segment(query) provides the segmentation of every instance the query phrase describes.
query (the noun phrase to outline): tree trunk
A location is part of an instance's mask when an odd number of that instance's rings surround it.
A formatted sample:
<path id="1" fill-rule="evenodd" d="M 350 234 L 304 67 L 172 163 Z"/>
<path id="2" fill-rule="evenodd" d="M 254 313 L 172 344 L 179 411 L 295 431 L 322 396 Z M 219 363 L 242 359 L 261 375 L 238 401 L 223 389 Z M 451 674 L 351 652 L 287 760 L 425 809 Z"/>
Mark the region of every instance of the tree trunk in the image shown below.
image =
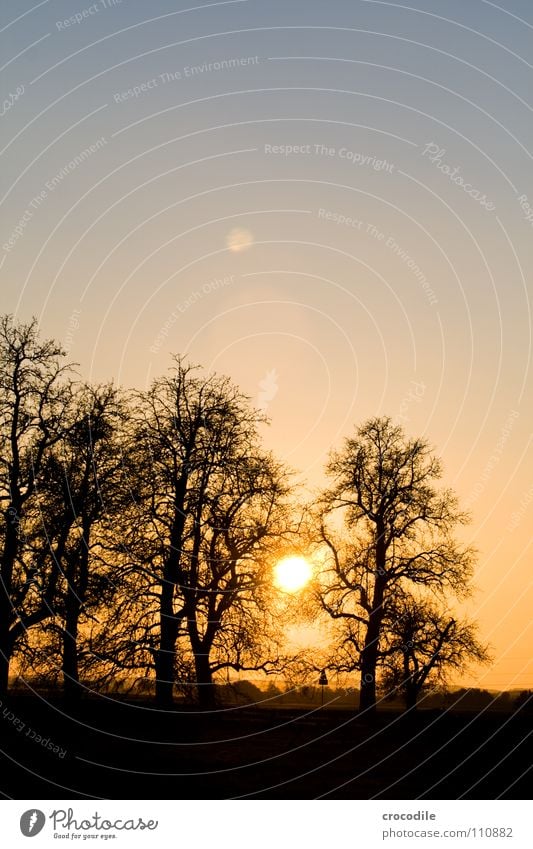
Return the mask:
<path id="1" fill-rule="evenodd" d="M 173 707 L 174 668 L 176 633 L 176 625 L 173 606 L 174 584 L 168 580 L 164 580 L 161 588 L 160 613 L 160 644 L 156 656 L 156 702 L 158 706 L 165 709 Z"/>
<path id="2" fill-rule="evenodd" d="M 78 627 L 81 604 L 74 587 L 69 583 L 66 600 L 65 626 L 63 630 L 63 660 L 62 669 L 65 700 L 70 703 L 77 702 L 81 696 L 81 690 L 79 680 L 78 657 Z"/>
<path id="3" fill-rule="evenodd" d="M 8 689 L 10 660 L 8 652 L 8 638 L 6 641 L 2 628 L 0 635 L 0 698 L 3 699 L 7 696 Z"/>
<path id="4" fill-rule="evenodd" d="M 65 623 L 63 634 L 63 676 L 65 700 L 75 702 L 79 700 L 82 694 L 79 678 L 79 656 L 78 641 L 79 621 L 82 607 L 86 599 L 89 575 L 89 561 L 90 541 L 92 522 L 89 517 L 84 515 L 82 525 L 82 535 L 79 547 L 68 564 Z"/>
<path id="5" fill-rule="evenodd" d="M 373 712 L 376 708 L 376 672 L 378 652 L 378 643 L 380 627 L 380 621 L 374 611 L 370 615 L 364 646 L 361 655 L 360 699 L 359 711 Z"/>
<path id="6" fill-rule="evenodd" d="M 186 515 L 185 504 L 188 478 L 185 464 L 184 469 L 177 483 L 175 493 L 175 508 L 172 531 L 170 537 L 170 554 L 164 566 L 160 600 L 160 644 L 155 658 L 156 678 L 156 702 L 158 706 L 167 709 L 171 709 L 174 703 L 173 696 L 174 686 L 176 641 L 178 633 L 178 625 L 179 621 L 174 612 L 174 597 L 176 585 L 184 582 L 180 569 L 180 553 L 183 548 L 183 535 Z"/>
<path id="7" fill-rule="evenodd" d="M 383 600 L 386 583 L 383 569 L 377 568 L 373 598 L 364 645 L 361 654 L 360 702 L 359 709 L 369 713 L 376 712 L 376 675 L 378 656 L 379 641 L 383 616 Z"/>
<path id="8" fill-rule="evenodd" d="M 214 626 L 214 612 L 211 605 L 209 609 L 210 621 L 207 626 L 206 631 L 202 636 L 199 630 L 196 610 L 191 600 L 187 614 L 187 625 L 190 643 L 193 652 L 195 665 L 197 697 L 200 707 L 206 710 L 214 709 L 216 704 L 215 694 L 210 661 L 210 655 L 216 630 Z"/>
<path id="9" fill-rule="evenodd" d="M 198 700 L 201 707 L 206 710 L 214 709 L 216 705 L 215 692 L 215 687 L 213 681 L 208 651 L 201 644 L 198 651 L 195 651 L 195 664 Z"/>
<path id="10" fill-rule="evenodd" d="M 2 554 L 0 584 L 0 695 L 5 696 L 8 690 L 10 661 L 13 648 L 10 633 L 10 625 L 13 617 L 12 604 L 12 593 L 13 571 L 18 549 L 18 526 L 19 522 L 18 511 L 11 505 L 6 512 L 5 517 L 6 526 L 4 547 Z"/>
<path id="11" fill-rule="evenodd" d="M 414 637 L 413 629 L 409 629 L 405 634 L 405 644 L 403 654 L 403 685 L 405 705 L 406 711 L 415 710 L 418 696 L 418 687 L 410 667 L 410 656 L 407 647 Z"/>
<path id="12" fill-rule="evenodd" d="M 11 653 L 10 624 L 11 612 L 11 601 L 9 589 L 6 585 L 3 578 L 0 581 L 0 697 L 5 697 L 8 690 L 10 661 Z"/>
<path id="13" fill-rule="evenodd" d="M 405 687 L 404 696 L 405 694 L 405 705 L 406 711 L 415 710 L 417 705 L 418 691 L 416 686 L 411 682 L 406 682 Z"/>

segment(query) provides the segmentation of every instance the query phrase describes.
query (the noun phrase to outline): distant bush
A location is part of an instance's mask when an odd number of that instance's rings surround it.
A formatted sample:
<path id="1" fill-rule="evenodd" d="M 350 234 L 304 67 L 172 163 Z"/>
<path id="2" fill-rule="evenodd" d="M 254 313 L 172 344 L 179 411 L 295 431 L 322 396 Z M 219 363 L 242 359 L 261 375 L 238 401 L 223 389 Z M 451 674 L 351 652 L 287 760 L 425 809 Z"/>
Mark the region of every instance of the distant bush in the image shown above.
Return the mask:
<path id="1" fill-rule="evenodd" d="M 533 690 L 522 690 L 514 700 L 513 705 L 515 711 L 519 711 L 524 714 L 529 715 L 533 713 Z"/>

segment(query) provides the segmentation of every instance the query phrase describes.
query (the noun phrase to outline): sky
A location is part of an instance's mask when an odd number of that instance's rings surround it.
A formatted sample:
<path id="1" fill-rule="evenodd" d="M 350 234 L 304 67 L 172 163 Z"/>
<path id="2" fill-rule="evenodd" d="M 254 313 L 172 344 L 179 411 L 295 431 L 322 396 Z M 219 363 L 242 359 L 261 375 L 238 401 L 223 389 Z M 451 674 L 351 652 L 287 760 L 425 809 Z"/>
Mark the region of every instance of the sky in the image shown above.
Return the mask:
<path id="1" fill-rule="evenodd" d="M 424 435 L 443 459 L 446 485 L 454 487 L 473 518 L 463 538 L 478 547 L 477 592 L 465 611 L 480 622 L 482 638 L 492 644 L 496 662 L 468 679 L 480 686 L 503 689 L 533 687 L 531 616 L 531 522 L 533 514 L 531 355 L 531 307 L 533 201 L 532 10 L 528 0 L 399 3 L 374 0 L 234 0 L 206 3 L 170 2 L 22 0 L 2 6 L 0 24 L 2 78 L 0 198 L 2 226 L 0 248 L 1 311 L 39 319 L 44 334 L 59 339 L 86 379 L 143 387 L 169 367 L 172 353 L 184 353 L 207 369 L 229 374 L 272 420 L 264 439 L 314 489 L 323 485 L 326 454 L 370 416 L 389 414 L 412 436 Z"/>

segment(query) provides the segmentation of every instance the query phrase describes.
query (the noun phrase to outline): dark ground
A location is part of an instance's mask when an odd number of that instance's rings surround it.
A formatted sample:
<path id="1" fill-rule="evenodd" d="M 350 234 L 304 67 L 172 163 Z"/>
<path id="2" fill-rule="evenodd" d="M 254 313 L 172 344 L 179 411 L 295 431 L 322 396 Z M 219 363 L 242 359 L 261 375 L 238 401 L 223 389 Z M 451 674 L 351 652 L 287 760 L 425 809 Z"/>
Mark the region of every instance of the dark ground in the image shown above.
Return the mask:
<path id="1" fill-rule="evenodd" d="M 17 695 L 0 706 L 0 790 L 5 797 L 51 799 L 69 798 L 154 799 L 220 798 L 311 799 L 321 797 L 343 799 L 390 798 L 394 799 L 529 798 L 532 716 L 495 714 L 449 713 L 422 711 L 411 717 L 385 711 L 370 721 L 348 711 L 239 708 L 205 715 L 183 708 L 171 715 L 156 711 L 148 703 L 120 704 L 105 699 L 84 701 L 73 719 L 63 712 L 62 702 Z"/>

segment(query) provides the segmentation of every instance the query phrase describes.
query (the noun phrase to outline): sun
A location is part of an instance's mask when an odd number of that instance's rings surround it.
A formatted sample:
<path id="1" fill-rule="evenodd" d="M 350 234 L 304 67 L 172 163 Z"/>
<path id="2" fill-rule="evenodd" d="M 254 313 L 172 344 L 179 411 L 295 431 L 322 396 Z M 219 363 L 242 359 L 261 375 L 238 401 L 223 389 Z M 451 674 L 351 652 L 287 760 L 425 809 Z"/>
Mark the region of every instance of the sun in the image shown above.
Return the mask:
<path id="1" fill-rule="evenodd" d="M 279 561 L 274 569 L 274 582 L 278 588 L 286 592 L 295 592 L 301 589 L 308 583 L 312 576 L 313 571 L 311 565 L 304 557 L 298 556 L 288 556 Z"/>

